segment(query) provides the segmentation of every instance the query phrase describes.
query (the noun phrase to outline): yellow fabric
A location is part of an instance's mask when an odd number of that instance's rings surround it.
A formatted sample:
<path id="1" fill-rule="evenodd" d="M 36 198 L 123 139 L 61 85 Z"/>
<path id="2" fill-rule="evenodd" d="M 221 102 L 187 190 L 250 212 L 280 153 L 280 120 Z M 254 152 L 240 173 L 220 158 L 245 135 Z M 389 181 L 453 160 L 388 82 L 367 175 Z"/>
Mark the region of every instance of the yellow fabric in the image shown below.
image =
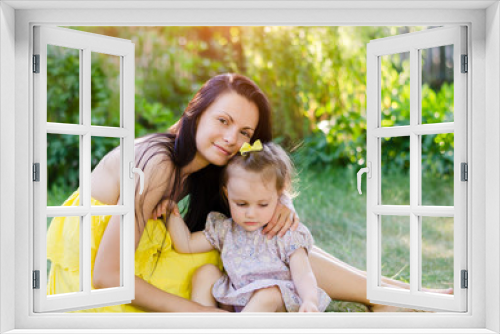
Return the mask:
<path id="1" fill-rule="evenodd" d="M 243 156 L 250 152 L 256 152 L 264 150 L 262 144 L 260 140 L 256 140 L 253 145 L 252 145 L 248 143 L 244 143 L 240 149 L 240 152 L 242 156 Z"/>
<path id="2" fill-rule="evenodd" d="M 149 219 L 147 223 L 135 253 L 135 274 L 149 283 L 167 292 L 186 298 L 190 298 L 191 288 L 191 278 L 196 269 L 205 264 L 214 264 L 222 270 L 222 264 L 218 251 L 214 250 L 206 253 L 192 254 L 181 254 L 173 250 L 170 237 L 162 221 Z M 48 279 L 47 294 L 51 295 L 79 291 L 79 221 L 79 217 L 54 217 L 47 232 L 47 257 L 51 262 L 51 267 Z M 103 235 L 111 216 L 93 216 L 91 220 L 92 231 L 91 252 L 92 274 L 96 255 Z M 143 310 L 128 304 L 89 309 L 81 312 L 144 312 Z M 79 191 L 75 191 L 64 203 L 63 206 L 79 206 Z M 98 201 L 92 198 L 91 205 L 104 205 Z"/>

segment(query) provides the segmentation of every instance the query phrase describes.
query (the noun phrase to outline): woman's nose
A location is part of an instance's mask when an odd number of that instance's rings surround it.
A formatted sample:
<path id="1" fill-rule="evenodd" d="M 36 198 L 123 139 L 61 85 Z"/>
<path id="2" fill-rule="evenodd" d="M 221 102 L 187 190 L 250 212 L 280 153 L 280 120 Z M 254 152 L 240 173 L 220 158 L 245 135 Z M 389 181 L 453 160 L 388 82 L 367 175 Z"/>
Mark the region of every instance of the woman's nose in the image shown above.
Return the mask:
<path id="1" fill-rule="evenodd" d="M 237 138 L 237 130 L 233 129 L 229 129 L 225 132 L 224 136 L 224 140 L 229 144 L 232 145 L 236 144 Z"/>

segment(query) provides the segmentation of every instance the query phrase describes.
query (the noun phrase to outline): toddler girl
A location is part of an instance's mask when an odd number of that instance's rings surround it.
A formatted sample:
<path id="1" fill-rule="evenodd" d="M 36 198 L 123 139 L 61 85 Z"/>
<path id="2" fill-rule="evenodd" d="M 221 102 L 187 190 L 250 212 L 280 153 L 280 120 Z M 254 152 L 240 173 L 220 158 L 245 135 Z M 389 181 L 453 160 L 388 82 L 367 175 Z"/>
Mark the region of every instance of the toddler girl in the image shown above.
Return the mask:
<path id="1" fill-rule="evenodd" d="M 231 219 L 218 212 L 212 212 L 208 215 L 205 231 L 190 233 L 175 206 L 168 222 L 168 227 L 175 250 L 182 253 L 193 253 L 206 252 L 215 248 L 219 250 L 225 271 L 225 275 L 216 270 L 217 274 L 207 275 L 201 284 L 193 284 L 193 292 L 192 299 L 207 306 L 219 304 L 223 308 L 246 312 L 273 312 L 277 311 L 300 312 L 313 312 L 324 311 L 330 301 L 328 295 L 318 287 L 307 256 L 313 244 L 312 236 L 306 227 L 300 224 L 296 231 L 288 230 L 283 237 L 274 237 L 270 240 L 260 232 L 270 220 L 281 195 L 290 191 L 293 168 L 290 159 L 282 148 L 272 143 L 261 144 L 258 140 L 253 146 L 246 144 L 240 149 L 240 154 L 231 159 L 223 172 L 222 181 L 222 189 L 229 205 Z M 204 293 L 198 289 L 209 289 L 213 285 L 212 294 Z"/>

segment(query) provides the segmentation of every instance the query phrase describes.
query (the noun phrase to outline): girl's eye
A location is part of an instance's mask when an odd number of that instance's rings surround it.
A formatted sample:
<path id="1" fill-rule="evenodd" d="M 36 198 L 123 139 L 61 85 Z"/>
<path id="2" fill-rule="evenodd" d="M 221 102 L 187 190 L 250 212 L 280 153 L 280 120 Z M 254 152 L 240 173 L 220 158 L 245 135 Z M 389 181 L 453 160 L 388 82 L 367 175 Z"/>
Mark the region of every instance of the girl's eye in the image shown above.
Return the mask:
<path id="1" fill-rule="evenodd" d="M 246 203 L 237 203 L 235 204 L 239 207 L 243 207 L 246 206 Z"/>
<path id="2" fill-rule="evenodd" d="M 225 125 L 229 124 L 228 123 L 228 121 L 227 120 L 223 118 L 219 118 L 219 120 L 218 118 L 219 122 Z"/>
<path id="3" fill-rule="evenodd" d="M 260 207 L 266 207 L 269 205 L 267 204 L 259 204 Z"/>

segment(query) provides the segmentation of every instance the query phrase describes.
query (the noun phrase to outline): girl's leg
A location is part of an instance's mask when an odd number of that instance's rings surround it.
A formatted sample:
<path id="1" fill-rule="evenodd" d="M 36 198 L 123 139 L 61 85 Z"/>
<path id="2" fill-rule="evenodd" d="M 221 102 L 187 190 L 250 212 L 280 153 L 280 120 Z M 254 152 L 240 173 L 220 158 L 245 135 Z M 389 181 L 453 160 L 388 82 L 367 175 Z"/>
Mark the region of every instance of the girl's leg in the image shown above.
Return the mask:
<path id="1" fill-rule="evenodd" d="M 191 300 L 199 303 L 205 306 L 213 306 L 217 307 L 217 303 L 212 294 L 212 288 L 215 282 L 223 275 L 219 268 L 211 264 L 207 264 L 197 269 L 193 276 L 192 281 L 192 287 Z"/>
<path id="2" fill-rule="evenodd" d="M 286 312 L 280 289 L 276 286 L 266 288 L 255 291 L 247 304 L 241 312 Z"/>

